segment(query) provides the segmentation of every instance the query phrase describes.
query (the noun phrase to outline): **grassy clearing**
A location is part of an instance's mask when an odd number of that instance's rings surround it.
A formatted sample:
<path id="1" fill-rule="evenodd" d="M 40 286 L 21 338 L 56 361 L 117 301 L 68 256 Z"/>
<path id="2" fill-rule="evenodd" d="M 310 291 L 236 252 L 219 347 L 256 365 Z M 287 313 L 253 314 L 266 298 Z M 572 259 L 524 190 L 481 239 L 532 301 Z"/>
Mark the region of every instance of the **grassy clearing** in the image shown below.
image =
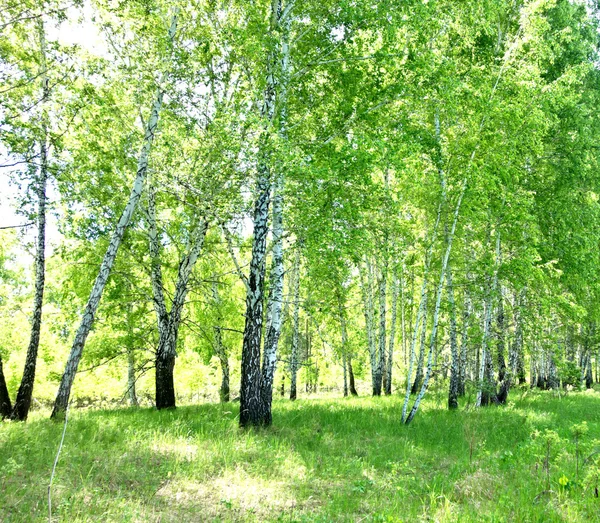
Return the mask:
<path id="1" fill-rule="evenodd" d="M 439 398 L 431 398 L 409 428 L 398 425 L 401 398 L 275 401 L 273 429 L 242 431 L 237 427 L 237 404 L 180 407 L 171 413 L 150 410 L 72 411 L 53 491 L 54 515 L 61 521 L 253 521 L 304 522 L 355 521 L 375 522 L 418 521 L 464 521 L 567 522 L 600 521 L 600 499 L 595 497 L 590 477 L 600 434 L 600 393 L 574 393 L 560 399 L 548 393 L 513 393 L 513 404 L 472 411 L 449 412 L 439 407 Z M 26 424 L 0 423 L 0 521 L 42 521 L 47 518 L 46 487 L 63 426 L 39 416 Z M 572 426 L 586 420 L 589 431 L 579 438 L 579 481 L 576 475 L 577 464 Z"/>

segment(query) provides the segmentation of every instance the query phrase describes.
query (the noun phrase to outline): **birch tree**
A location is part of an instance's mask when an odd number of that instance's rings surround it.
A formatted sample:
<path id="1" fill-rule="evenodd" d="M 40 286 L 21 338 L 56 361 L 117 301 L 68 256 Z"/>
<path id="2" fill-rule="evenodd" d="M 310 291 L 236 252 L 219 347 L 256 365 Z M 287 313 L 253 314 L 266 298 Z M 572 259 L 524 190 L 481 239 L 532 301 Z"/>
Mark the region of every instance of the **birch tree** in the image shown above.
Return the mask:
<path id="1" fill-rule="evenodd" d="M 163 102 L 165 86 L 159 84 L 146 126 L 143 142 L 138 158 L 136 175 L 129 198 L 113 233 L 97 277 L 82 315 L 81 323 L 77 331 L 53 407 L 51 417 L 55 418 L 63 414 L 68 406 L 71 390 L 87 338 L 91 330 L 97 309 L 105 286 L 107 282 L 119 248 L 126 230 L 141 197 L 147 172 L 150 153 L 158 125 L 158 121 Z M 177 13 L 172 16 L 168 34 L 169 41 L 173 42 L 177 26 Z M 167 80 L 166 74 L 161 83 Z"/>
<path id="2" fill-rule="evenodd" d="M 43 18 L 38 18 L 36 26 L 39 45 L 40 69 L 39 74 L 41 86 L 41 112 L 40 117 L 41 125 L 39 143 L 39 167 L 36 178 L 37 216 L 37 233 L 35 259 L 35 285 L 33 315 L 31 325 L 31 334 L 23 374 L 10 419 L 26 421 L 30 408 L 34 385 L 42 319 L 42 311 L 45 281 L 46 210 L 46 189 L 48 177 L 48 117 L 47 104 L 50 93 L 49 80 L 47 74 L 46 47 L 46 39 Z"/>

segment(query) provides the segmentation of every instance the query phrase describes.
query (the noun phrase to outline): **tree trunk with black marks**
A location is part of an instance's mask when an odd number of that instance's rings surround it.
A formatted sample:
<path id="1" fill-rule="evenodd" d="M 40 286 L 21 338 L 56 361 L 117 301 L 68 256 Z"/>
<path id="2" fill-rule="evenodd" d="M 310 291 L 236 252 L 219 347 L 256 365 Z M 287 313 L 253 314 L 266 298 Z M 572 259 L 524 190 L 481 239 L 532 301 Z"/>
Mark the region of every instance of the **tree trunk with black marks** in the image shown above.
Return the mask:
<path id="1" fill-rule="evenodd" d="M 392 290 L 391 317 L 390 320 L 390 330 L 388 346 L 388 352 L 386 360 L 385 377 L 385 386 L 384 391 L 386 395 L 391 395 L 392 391 L 393 353 L 394 355 L 395 338 L 397 315 L 397 304 L 400 284 L 397 276 L 395 273 L 393 277 Z"/>
<path id="2" fill-rule="evenodd" d="M 428 297 L 425 293 L 424 300 L 423 322 L 421 333 L 419 355 L 415 374 L 415 378 L 412 384 L 411 390 L 411 394 L 415 394 L 419 391 L 422 384 L 423 376 L 423 367 L 425 358 L 428 312 L 427 301 L 428 303 Z"/>
<path id="3" fill-rule="evenodd" d="M 451 355 L 450 378 L 448 402 L 448 409 L 454 409 L 458 408 L 458 400 L 460 385 L 460 359 L 458 348 L 456 310 L 452 277 L 451 266 L 448 264 L 446 275 L 448 300 L 450 307 L 450 341 Z"/>
<path id="4" fill-rule="evenodd" d="M 488 278 L 484 307 L 485 311 L 484 316 L 484 324 L 483 335 L 481 345 L 481 351 L 478 389 L 476 403 L 476 408 L 487 405 L 492 401 L 496 401 L 496 385 L 493 370 L 493 362 L 489 345 L 491 329 L 493 302 L 493 295 L 497 287 L 498 280 L 497 276 L 499 265 L 499 233 L 497 233 L 496 244 L 496 260 L 494 270 L 494 274 Z"/>
<path id="5" fill-rule="evenodd" d="M 379 306 L 379 324 L 378 343 L 377 360 L 376 381 L 373 388 L 373 395 L 380 396 L 384 385 L 384 374 L 386 366 L 386 332 L 387 278 L 387 263 L 385 262 L 381 266 L 380 276 L 378 284 Z"/>
<path id="6" fill-rule="evenodd" d="M 261 388 L 264 416 L 263 423 L 269 426 L 272 422 L 271 408 L 272 402 L 274 376 L 276 368 L 278 345 L 283 324 L 282 310 L 283 306 L 284 270 L 283 241 L 284 232 L 283 223 L 283 198 L 285 179 L 283 167 L 279 166 L 273 187 L 272 230 L 273 242 L 270 292 L 267 308 L 267 328 L 264 345 Z M 287 140 L 287 90 L 289 81 L 290 61 L 289 35 L 290 27 L 290 16 L 286 16 L 281 24 L 281 62 L 278 98 L 279 115 L 278 124 L 278 133 L 281 140 Z"/>
<path id="7" fill-rule="evenodd" d="M 468 359 L 469 330 L 471 311 L 471 300 L 468 288 L 469 280 L 467 277 L 467 287 L 465 290 L 463 309 L 462 326 L 461 340 L 460 361 L 459 372 L 458 393 L 459 397 L 463 397 L 466 392 L 466 383 L 468 371 L 467 367 Z"/>
<path id="8" fill-rule="evenodd" d="M 177 354 L 176 349 L 178 336 L 182 315 L 189 286 L 189 280 L 203 246 L 209 224 L 205 221 L 201 221 L 192 232 L 187 254 L 180 261 L 176 286 L 171 308 L 168 314 L 167 327 L 159 332 L 159 343 L 155 359 L 156 372 L 155 376 L 156 396 L 156 409 L 176 408 L 176 402 L 173 373 Z"/>
<path id="9" fill-rule="evenodd" d="M 293 327 L 290 368 L 291 379 L 290 392 L 290 400 L 295 400 L 297 397 L 297 374 L 299 366 L 298 344 L 299 342 L 299 320 L 300 298 L 300 251 L 298 247 L 296 250 L 295 267 L 295 277 L 293 293 Z M 347 386 L 345 383 L 346 395 L 347 393 Z"/>
<path id="10" fill-rule="evenodd" d="M 364 272 L 362 267 L 358 267 L 361 280 L 361 295 L 362 297 L 368 348 L 371 372 L 372 394 L 377 396 L 378 368 L 377 339 L 375 333 L 375 316 L 373 300 L 373 284 L 372 265 L 367 257 Z"/>
<path id="11" fill-rule="evenodd" d="M 498 403 L 503 404 L 507 402 L 510 386 L 510 369 L 507 371 L 505 356 L 506 339 L 505 326 L 505 319 L 502 288 L 501 286 L 498 300 L 496 320 L 497 352 L 498 375 L 499 389 L 497 396 Z"/>
<path id="12" fill-rule="evenodd" d="M 354 396 L 358 396 L 358 393 L 356 389 L 355 382 L 355 377 L 352 364 L 352 358 L 350 354 L 348 357 L 348 370 L 349 390 L 351 395 Z"/>
<path id="13" fill-rule="evenodd" d="M 439 315 L 445 278 L 455 234 L 462 202 L 467 186 L 467 180 L 464 178 L 460 193 L 457 200 L 453 215 L 452 225 L 449 233 L 446 234 L 446 249 L 442 261 L 440 276 L 436 291 L 436 300 L 434 310 L 432 328 L 430 335 L 430 340 L 427 364 L 426 369 L 421 388 L 416 398 L 412 408 L 405 422 L 407 425 L 413 420 L 418 410 L 420 403 L 426 392 L 431 378 L 433 369 L 432 362 L 436 341 L 436 337 L 439 319 Z"/>
<path id="14" fill-rule="evenodd" d="M 337 297 L 338 301 L 338 310 L 341 332 L 342 346 L 341 346 L 343 369 L 343 375 L 344 385 L 343 389 L 344 397 L 348 396 L 349 388 L 352 394 L 355 395 L 354 382 L 354 376 L 351 364 L 351 357 L 348 353 L 348 347 L 347 330 L 344 304 L 341 296 L 339 293 Z"/>
<path id="15" fill-rule="evenodd" d="M 46 206 L 47 199 L 46 192 L 48 173 L 48 117 L 46 107 L 49 95 L 49 86 L 47 76 L 45 32 L 42 19 L 39 17 L 37 24 L 40 49 L 40 58 L 41 70 L 40 77 L 42 84 L 42 104 L 40 148 L 40 164 L 37 176 L 35 192 L 37 199 L 37 233 L 35 259 L 35 280 L 34 303 L 30 337 L 23 374 L 11 415 L 12 420 L 26 421 L 30 409 L 34 385 L 42 319 L 42 311 L 45 281 L 45 250 Z"/>
<path id="16" fill-rule="evenodd" d="M 163 86 L 160 84 L 147 122 L 143 144 L 139 155 L 136 175 L 129 199 L 122 213 L 116 228 L 112 236 L 97 277 L 84 310 L 82 319 L 76 334 L 68 360 L 61 381 L 51 417 L 55 418 L 64 414 L 68 405 L 72 386 L 84 348 L 85 342 L 91 330 L 104 288 L 107 282 L 126 229 L 130 222 L 142 193 L 148 168 L 150 150 L 157 130 L 159 116 L 162 106 L 164 94 Z M 175 13 L 172 18 L 168 36 L 172 43 L 175 34 L 177 25 L 177 14 Z"/>
<path id="17" fill-rule="evenodd" d="M 261 356 L 261 345 L 263 330 L 263 306 L 264 296 L 269 209 L 271 197 L 271 166 L 270 139 L 271 127 L 276 115 L 276 100 L 278 84 L 277 63 L 277 53 L 270 51 L 267 63 L 266 82 L 261 112 L 264 125 L 259 144 L 256 195 L 253 217 L 253 230 L 252 251 L 247 288 L 245 322 L 242 351 L 240 398 L 240 426 L 267 426 L 273 422 L 269 402 L 265 403 L 262 381 Z M 274 35 L 278 32 L 283 12 L 282 0 L 272 0 L 270 14 L 270 33 Z"/>
<path id="18" fill-rule="evenodd" d="M 138 407 L 139 405 L 136 392 L 135 359 L 135 356 L 133 348 L 129 347 L 127 348 L 128 365 L 127 394 L 130 406 Z"/>

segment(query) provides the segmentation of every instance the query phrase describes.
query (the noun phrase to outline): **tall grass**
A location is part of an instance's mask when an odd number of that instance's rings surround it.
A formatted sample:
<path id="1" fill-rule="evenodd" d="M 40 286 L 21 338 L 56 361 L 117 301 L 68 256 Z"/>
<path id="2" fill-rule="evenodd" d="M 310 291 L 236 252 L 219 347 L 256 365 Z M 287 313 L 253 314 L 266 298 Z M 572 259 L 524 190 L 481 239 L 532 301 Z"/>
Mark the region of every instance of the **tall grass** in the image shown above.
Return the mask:
<path id="1" fill-rule="evenodd" d="M 363 521 L 367 522 L 454 521 L 576 522 L 600 521 L 600 499 L 595 497 L 593 473 L 600 449 L 600 393 L 574 393 L 560 399 L 549 393 L 513 392 L 509 406 L 447 412 L 433 394 L 409 428 L 399 424 L 401 404 L 399 397 L 286 401 L 274 402 L 274 425 L 271 429 L 242 431 L 237 426 L 238 405 L 233 404 L 180 407 L 175 411 L 134 410 L 72 411 L 52 491 L 54 518 L 63 522 L 92 521 L 268 521 L 291 522 Z M 47 521 L 46 487 L 63 426 L 37 414 L 28 424 L 0 423 L 0 521 Z M 586 422 L 588 431 L 574 438 L 573 425 Z"/>

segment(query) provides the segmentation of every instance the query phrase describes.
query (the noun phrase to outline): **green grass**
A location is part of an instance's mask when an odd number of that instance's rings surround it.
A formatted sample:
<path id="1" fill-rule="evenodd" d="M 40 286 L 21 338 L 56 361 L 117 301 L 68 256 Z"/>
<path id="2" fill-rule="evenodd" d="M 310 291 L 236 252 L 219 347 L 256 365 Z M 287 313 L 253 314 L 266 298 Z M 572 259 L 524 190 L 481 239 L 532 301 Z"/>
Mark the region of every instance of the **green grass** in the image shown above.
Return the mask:
<path id="1" fill-rule="evenodd" d="M 600 393 L 574 393 L 560 399 L 548 393 L 513 392 L 509 406 L 450 412 L 440 407 L 441 397 L 428 399 L 410 428 L 399 425 L 401 398 L 275 401 L 273 429 L 241 431 L 237 426 L 237 404 L 180 407 L 176 411 L 160 412 L 149 410 L 72 411 L 53 487 L 53 515 L 59 521 L 151 521 L 172 522 L 248 521 L 313 522 L 346 521 L 382 522 L 411 521 L 567 522 L 600 521 L 600 500 L 583 478 L 591 473 L 600 431 Z M 0 522 L 47 520 L 47 484 L 63 425 L 36 415 L 28 424 L 0 423 Z M 585 420 L 590 431 L 581 439 L 582 453 L 579 482 L 576 477 L 575 445 L 570 427 Z M 546 428 L 557 431 L 551 438 L 549 466 L 550 492 L 546 492 Z"/>

